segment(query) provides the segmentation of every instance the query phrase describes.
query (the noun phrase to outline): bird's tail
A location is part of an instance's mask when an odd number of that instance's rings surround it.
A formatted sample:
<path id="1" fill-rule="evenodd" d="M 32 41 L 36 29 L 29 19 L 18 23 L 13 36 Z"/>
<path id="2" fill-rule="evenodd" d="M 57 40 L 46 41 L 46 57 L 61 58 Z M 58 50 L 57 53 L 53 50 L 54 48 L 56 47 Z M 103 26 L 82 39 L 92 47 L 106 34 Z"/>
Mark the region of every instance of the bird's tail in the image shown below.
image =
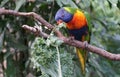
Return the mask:
<path id="1" fill-rule="evenodd" d="M 81 68 L 83 74 L 85 74 L 86 61 L 87 57 L 87 53 L 84 49 L 76 48 L 76 53 L 79 59 L 80 64 Z"/>

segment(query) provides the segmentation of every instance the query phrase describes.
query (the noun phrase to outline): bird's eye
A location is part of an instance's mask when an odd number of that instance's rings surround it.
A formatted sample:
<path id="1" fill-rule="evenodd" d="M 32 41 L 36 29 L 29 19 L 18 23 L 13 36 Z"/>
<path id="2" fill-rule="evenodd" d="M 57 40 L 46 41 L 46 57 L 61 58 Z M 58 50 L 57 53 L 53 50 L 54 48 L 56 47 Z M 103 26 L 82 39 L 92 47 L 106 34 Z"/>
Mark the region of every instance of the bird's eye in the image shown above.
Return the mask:
<path id="1" fill-rule="evenodd" d="M 62 17 L 64 17 L 64 14 L 62 14 Z"/>

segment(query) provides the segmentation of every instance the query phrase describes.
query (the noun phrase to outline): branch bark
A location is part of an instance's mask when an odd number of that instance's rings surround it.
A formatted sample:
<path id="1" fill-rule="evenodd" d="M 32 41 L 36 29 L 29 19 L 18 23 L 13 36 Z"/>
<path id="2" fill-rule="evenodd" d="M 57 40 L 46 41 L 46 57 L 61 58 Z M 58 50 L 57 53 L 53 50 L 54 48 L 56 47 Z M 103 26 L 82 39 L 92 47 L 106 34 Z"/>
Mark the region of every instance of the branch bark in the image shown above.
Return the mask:
<path id="1" fill-rule="evenodd" d="M 111 60 L 120 61 L 120 54 L 114 54 L 107 51 L 103 49 L 99 48 L 95 46 L 93 46 L 89 44 L 88 44 L 85 42 L 78 41 L 70 38 L 68 38 L 64 36 L 63 35 L 60 31 L 55 31 L 55 32 L 59 39 L 63 40 L 65 44 L 66 44 L 76 47 L 80 48 L 84 48 L 88 50 L 90 52 L 95 53 L 106 58 Z M 0 8 L 0 15 L 7 15 L 5 14 L 19 16 L 32 17 L 36 20 L 37 20 L 42 23 L 42 24 L 50 29 L 54 29 L 54 26 L 49 23 L 45 20 L 39 15 L 33 12 L 27 12 L 29 13 L 21 12 L 17 12 L 12 10 L 8 10 Z M 28 26 L 29 25 L 23 25 L 22 28 L 24 28 L 24 29 L 29 31 L 35 34 L 35 35 L 38 34 L 36 35 L 41 36 L 47 38 L 49 35 L 36 28 Z"/>

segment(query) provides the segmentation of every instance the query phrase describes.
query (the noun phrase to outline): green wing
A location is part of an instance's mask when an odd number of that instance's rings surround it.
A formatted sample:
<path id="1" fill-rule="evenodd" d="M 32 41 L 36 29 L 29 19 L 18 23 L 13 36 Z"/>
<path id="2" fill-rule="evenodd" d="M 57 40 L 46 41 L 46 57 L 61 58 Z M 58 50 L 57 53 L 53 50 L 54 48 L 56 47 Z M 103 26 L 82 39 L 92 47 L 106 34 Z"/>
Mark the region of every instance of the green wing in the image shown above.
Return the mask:
<path id="1" fill-rule="evenodd" d="M 92 28 L 90 15 L 88 12 L 84 12 L 84 16 L 85 15 L 87 20 L 87 24 L 89 28 L 89 37 L 91 34 Z"/>

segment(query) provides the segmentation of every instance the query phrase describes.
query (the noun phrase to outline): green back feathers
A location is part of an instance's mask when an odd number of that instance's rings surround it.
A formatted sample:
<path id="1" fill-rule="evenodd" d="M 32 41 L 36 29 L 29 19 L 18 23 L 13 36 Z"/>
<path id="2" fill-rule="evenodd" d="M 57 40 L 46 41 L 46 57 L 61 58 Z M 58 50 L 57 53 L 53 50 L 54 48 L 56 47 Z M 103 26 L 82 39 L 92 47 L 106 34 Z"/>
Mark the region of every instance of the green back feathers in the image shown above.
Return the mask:
<path id="1" fill-rule="evenodd" d="M 74 14 L 76 12 L 77 8 L 67 7 L 63 7 L 65 10 L 72 14 Z"/>
<path id="2" fill-rule="evenodd" d="M 66 11 L 72 14 L 73 14 L 78 10 L 82 12 L 82 10 L 77 8 L 69 7 L 63 7 Z"/>

